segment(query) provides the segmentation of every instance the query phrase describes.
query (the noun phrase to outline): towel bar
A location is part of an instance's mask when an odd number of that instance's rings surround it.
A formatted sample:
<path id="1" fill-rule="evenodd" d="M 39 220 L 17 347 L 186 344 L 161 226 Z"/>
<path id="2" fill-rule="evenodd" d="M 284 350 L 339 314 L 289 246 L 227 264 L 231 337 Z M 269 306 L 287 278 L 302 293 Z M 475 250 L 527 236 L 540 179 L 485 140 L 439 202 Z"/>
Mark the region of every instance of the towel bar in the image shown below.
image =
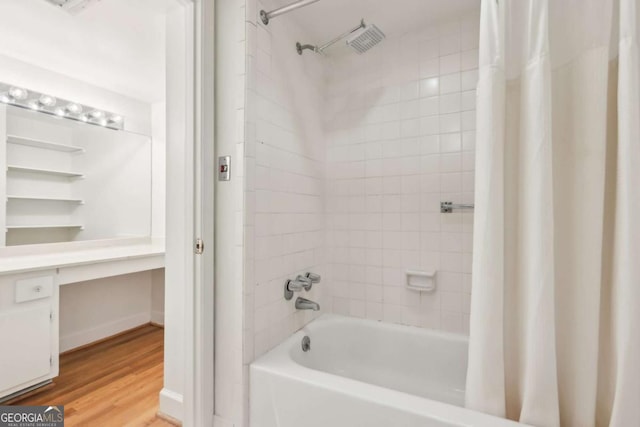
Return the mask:
<path id="1" fill-rule="evenodd" d="M 471 204 L 453 204 L 452 202 L 446 201 L 445 202 L 441 202 L 441 213 L 452 213 L 454 209 L 455 210 L 473 210 L 475 205 Z"/>

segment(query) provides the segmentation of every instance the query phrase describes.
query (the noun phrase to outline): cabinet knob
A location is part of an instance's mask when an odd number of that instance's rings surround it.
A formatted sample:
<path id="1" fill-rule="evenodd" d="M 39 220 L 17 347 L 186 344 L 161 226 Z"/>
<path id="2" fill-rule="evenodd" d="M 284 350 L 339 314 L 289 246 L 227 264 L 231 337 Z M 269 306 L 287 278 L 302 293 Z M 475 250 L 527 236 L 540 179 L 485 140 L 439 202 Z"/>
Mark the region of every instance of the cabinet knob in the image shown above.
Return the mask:
<path id="1" fill-rule="evenodd" d="M 42 290 L 42 286 L 37 286 L 34 288 L 35 292 L 40 293 Z"/>

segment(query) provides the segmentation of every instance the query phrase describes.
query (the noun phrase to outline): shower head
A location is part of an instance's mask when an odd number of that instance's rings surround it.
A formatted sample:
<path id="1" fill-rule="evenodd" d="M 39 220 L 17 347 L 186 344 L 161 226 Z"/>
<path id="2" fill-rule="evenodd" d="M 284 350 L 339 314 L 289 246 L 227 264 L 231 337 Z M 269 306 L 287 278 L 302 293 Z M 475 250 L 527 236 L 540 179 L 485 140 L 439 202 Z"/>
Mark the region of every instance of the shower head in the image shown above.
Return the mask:
<path id="1" fill-rule="evenodd" d="M 316 46 L 316 45 L 296 43 L 296 49 L 299 55 L 301 56 L 304 50 L 311 50 L 317 53 L 323 53 L 325 49 L 346 38 L 347 38 L 347 45 L 360 54 L 364 53 L 382 41 L 385 37 L 384 33 L 374 25 L 370 24 L 366 24 L 364 20 L 361 20 L 360 24 L 356 27 L 328 42 L 320 46 Z"/>
<path id="2" fill-rule="evenodd" d="M 386 37 L 382 31 L 373 24 L 364 24 L 362 28 L 352 34 L 347 40 L 347 45 L 353 49 L 359 54 L 364 53 L 378 44 Z"/>

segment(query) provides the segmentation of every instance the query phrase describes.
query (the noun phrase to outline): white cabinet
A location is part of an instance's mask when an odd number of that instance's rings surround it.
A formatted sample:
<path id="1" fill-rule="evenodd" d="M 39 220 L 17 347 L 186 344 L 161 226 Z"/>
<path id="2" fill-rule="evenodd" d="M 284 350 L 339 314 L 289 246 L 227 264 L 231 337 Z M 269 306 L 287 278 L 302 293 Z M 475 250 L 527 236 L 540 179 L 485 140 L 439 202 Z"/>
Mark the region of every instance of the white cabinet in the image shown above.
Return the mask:
<path id="1" fill-rule="evenodd" d="M 58 288 L 56 270 L 48 270 L 0 277 L 0 340 L 2 347 L 0 354 L 0 399 L 4 397 L 46 381 L 58 375 Z"/>

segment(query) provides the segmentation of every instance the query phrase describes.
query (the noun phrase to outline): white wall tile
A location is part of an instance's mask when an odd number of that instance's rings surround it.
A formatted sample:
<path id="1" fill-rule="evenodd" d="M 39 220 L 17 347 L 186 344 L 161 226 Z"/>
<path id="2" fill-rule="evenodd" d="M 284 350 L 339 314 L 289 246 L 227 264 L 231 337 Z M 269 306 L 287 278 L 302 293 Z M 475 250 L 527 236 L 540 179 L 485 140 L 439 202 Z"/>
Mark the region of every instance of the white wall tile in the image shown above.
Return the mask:
<path id="1" fill-rule="evenodd" d="M 325 227 L 324 182 L 325 136 L 323 122 L 324 92 L 323 78 L 324 66 L 313 57 L 301 62 L 297 54 L 289 49 L 290 40 L 298 36 L 295 30 L 285 24 L 276 28 L 257 27 L 255 31 L 249 31 L 247 53 L 255 56 L 255 69 L 249 71 L 247 101 L 252 104 L 246 108 L 252 113 L 245 115 L 245 129 L 255 128 L 255 135 L 244 132 L 238 139 L 246 140 L 247 146 L 255 146 L 255 151 L 244 151 L 246 176 L 253 178 L 246 183 L 245 215 L 252 215 L 252 220 L 245 219 L 245 223 L 252 224 L 252 234 L 245 226 L 245 243 L 254 250 L 252 258 L 245 253 L 245 264 L 252 267 L 246 269 L 253 272 L 251 281 L 245 280 L 245 292 L 252 295 L 253 308 L 245 306 L 245 334 L 249 334 L 254 359 L 271 348 L 314 316 L 307 313 L 296 313 L 292 301 L 283 301 L 282 290 L 285 280 L 308 271 L 313 271 L 326 276 L 324 262 Z M 362 146 L 350 146 L 345 149 L 335 146 L 326 156 L 341 162 L 334 172 L 346 178 L 358 178 L 364 175 L 366 148 Z M 383 121 L 385 117 L 399 118 L 398 106 L 369 112 L 369 119 L 373 122 Z M 317 300 L 324 307 L 333 305 L 328 303 L 328 293 L 318 286 L 313 288 L 307 297 Z M 349 192 L 340 195 L 346 199 L 346 207 L 358 208 L 359 201 L 348 197 Z M 351 195 L 361 194 L 365 187 L 365 182 L 354 183 Z M 291 69 L 295 78 L 290 78 L 279 70 L 283 65 Z M 364 314 L 364 307 L 355 307 L 354 314 Z M 295 96 L 304 96 L 305 104 L 300 106 Z M 255 213 L 246 209 L 255 199 Z M 342 135 L 332 134 L 338 142 Z M 342 224 L 337 216 L 334 224 Z M 341 304 L 338 300 L 335 305 L 340 309 Z"/>
<path id="2" fill-rule="evenodd" d="M 439 97 L 439 110 L 440 114 L 454 113 L 461 111 L 461 93 L 453 93 L 448 95 L 443 95 Z"/>
<path id="3" fill-rule="evenodd" d="M 445 56 L 440 57 L 439 62 L 439 75 L 445 75 L 453 73 L 460 72 L 461 68 L 461 56 L 458 52 Z"/>
<path id="4" fill-rule="evenodd" d="M 472 69 L 472 70 L 461 72 L 461 90 L 464 91 L 471 90 L 475 90 L 477 84 L 478 76 L 478 69 Z"/>
<path id="5" fill-rule="evenodd" d="M 436 57 L 431 57 L 427 59 L 423 59 L 420 63 L 420 78 L 423 79 L 429 78 L 436 77 L 440 74 L 440 63 L 439 59 L 436 54 Z"/>
<path id="6" fill-rule="evenodd" d="M 426 116 L 437 115 L 439 112 L 439 96 L 434 96 L 432 97 L 422 98 L 419 102 L 419 112 L 421 116 Z"/>
<path id="7" fill-rule="evenodd" d="M 257 110 L 266 123 L 257 122 L 257 134 L 267 142 L 256 145 L 255 185 L 256 189 L 256 282 L 263 274 L 270 278 L 269 292 L 282 292 L 278 281 L 297 269 L 295 249 L 301 245 L 320 252 L 326 244 L 328 306 L 334 313 L 464 333 L 468 331 L 472 237 L 472 214 L 440 214 L 440 201 L 462 202 L 473 198 L 478 37 L 477 15 L 385 40 L 384 50 L 363 55 L 319 59 L 328 75 L 326 86 L 315 88 L 319 99 L 307 111 L 324 111 L 322 123 L 312 125 L 307 132 L 300 132 L 300 122 L 307 126 L 312 120 L 301 121 L 298 112 L 285 102 L 288 86 L 271 74 L 277 61 L 267 57 L 278 52 L 278 30 L 273 26 L 270 44 L 256 36 L 257 95 L 265 101 Z M 431 295 L 406 289 L 404 271 L 408 269 L 438 269 L 439 289 Z M 256 288 L 254 304 L 259 307 L 277 303 L 279 296 L 268 296 L 262 284 Z M 301 160 L 314 162 L 319 169 L 309 172 L 284 165 L 305 163 Z M 295 231 L 289 228 L 299 211 L 314 219 L 299 225 Z M 306 245 L 305 233 L 317 231 L 325 236 Z M 259 349 L 271 346 L 257 333 L 254 346 Z M 324 206 L 325 217 L 314 215 L 314 209 Z M 275 214 L 284 222 L 274 226 Z"/>
<path id="8" fill-rule="evenodd" d="M 461 88 L 461 74 L 458 72 L 445 75 L 439 76 L 439 84 L 440 94 L 445 94 L 457 92 L 460 92 Z"/>
<path id="9" fill-rule="evenodd" d="M 438 77 L 432 77 L 430 78 L 422 79 L 419 83 L 419 94 L 421 98 L 435 96 L 439 94 L 440 90 L 440 83 Z"/>
<path id="10" fill-rule="evenodd" d="M 439 53 L 441 57 L 447 55 L 455 53 L 460 52 L 461 46 L 461 36 L 459 32 L 453 32 L 448 35 L 443 36 L 439 40 Z"/>
<path id="11" fill-rule="evenodd" d="M 479 64 L 479 54 L 478 49 L 473 49 L 471 50 L 466 50 L 461 52 L 460 56 L 461 70 L 465 71 L 468 70 L 477 69 Z"/>

